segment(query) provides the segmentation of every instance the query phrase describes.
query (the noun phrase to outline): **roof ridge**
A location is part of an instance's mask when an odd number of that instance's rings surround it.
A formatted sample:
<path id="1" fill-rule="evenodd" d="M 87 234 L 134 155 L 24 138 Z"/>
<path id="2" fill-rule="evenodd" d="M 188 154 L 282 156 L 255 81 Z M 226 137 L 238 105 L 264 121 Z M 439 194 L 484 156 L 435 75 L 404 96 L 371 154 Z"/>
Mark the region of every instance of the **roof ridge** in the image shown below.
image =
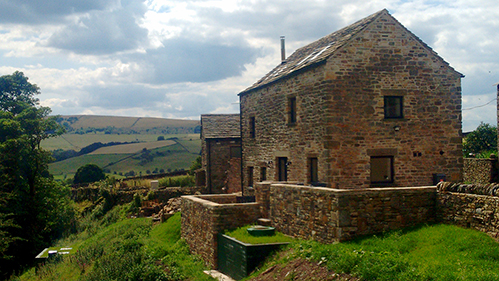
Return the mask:
<path id="1" fill-rule="evenodd" d="M 322 37 L 298 49 L 294 52 L 283 62 L 277 66 L 251 86 L 240 93 L 240 95 L 265 85 L 272 83 L 300 70 L 315 65 L 324 61 L 337 50 L 357 34 L 363 30 L 378 17 L 385 13 L 390 15 L 387 9 L 383 9 L 338 30 Z"/>

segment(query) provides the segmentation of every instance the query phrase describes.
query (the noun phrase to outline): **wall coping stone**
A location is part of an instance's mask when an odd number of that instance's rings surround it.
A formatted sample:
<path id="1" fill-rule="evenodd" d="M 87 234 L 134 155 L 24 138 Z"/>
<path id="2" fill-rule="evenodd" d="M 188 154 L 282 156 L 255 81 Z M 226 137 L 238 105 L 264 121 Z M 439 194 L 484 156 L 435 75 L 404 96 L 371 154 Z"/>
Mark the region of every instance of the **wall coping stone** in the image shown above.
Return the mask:
<path id="1" fill-rule="evenodd" d="M 257 202 L 243 203 L 219 203 L 209 200 L 211 199 L 233 197 L 235 202 L 237 195 L 232 195 L 228 194 L 230 195 L 191 195 L 183 196 L 181 197 L 201 204 L 212 208 L 230 206 L 236 207 L 239 206 L 246 206 L 259 205 L 259 203 Z"/>
<path id="2" fill-rule="evenodd" d="M 423 191 L 428 192 L 436 192 L 438 187 L 434 186 L 408 187 L 398 187 L 376 188 L 372 188 L 350 189 L 342 189 L 322 187 L 299 185 L 287 184 L 275 183 L 270 185 L 273 187 L 292 187 L 302 189 L 309 189 L 315 191 L 322 191 L 340 194 L 357 194 L 366 193 L 389 192 L 412 191 L 419 192 Z"/>

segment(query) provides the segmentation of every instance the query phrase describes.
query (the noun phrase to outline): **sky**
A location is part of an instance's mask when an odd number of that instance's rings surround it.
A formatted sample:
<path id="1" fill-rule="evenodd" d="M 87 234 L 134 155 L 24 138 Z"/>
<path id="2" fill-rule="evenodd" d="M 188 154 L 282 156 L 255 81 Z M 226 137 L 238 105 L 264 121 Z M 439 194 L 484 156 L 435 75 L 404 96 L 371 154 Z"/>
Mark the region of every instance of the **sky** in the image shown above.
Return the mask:
<path id="1" fill-rule="evenodd" d="M 430 46 L 454 68 L 466 77 L 462 79 L 463 107 L 463 132 L 472 131 L 482 122 L 496 125 L 496 85 L 499 81 L 499 11 L 496 0 L 412 0 L 408 1 L 386 0 L 292 0 L 101 0 L 0 0 L 0 75 L 8 75 L 20 70 L 41 89 L 40 99 L 41 105 L 51 107 L 53 114 L 66 115 L 78 114 L 199 119 L 201 114 L 237 113 L 239 109 L 237 94 L 254 83 L 280 63 L 280 36 L 286 36 L 286 53 L 289 57 L 294 50 L 385 8 L 400 22 Z"/>

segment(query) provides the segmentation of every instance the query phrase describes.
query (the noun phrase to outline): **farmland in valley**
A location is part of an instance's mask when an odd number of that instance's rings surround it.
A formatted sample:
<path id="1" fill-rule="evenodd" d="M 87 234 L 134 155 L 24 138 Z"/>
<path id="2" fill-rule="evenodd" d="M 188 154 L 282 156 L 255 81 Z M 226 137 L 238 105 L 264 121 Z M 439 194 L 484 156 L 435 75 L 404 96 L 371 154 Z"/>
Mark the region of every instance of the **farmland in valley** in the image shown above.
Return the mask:
<path id="1" fill-rule="evenodd" d="M 71 151 L 77 153 L 97 144 L 96 148 L 87 153 L 51 163 L 49 169 L 56 179 L 65 179 L 72 178 L 79 167 L 89 163 L 97 164 L 108 174 L 119 178 L 123 176 L 142 175 L 188 169 L 200 152 L 199 121 L 187 120 L 175 120 L 155 118 L 116 117 L 94 116 L 63 116 L 58 119 L 60 124 L 66 127 L 67 132 L 58 137 L 42 141 L 43 148 L 50 151 Z M 67 129 L 70 120 L 73 127 Z M 187 132 L 169 134 L 168 132 Z"/>

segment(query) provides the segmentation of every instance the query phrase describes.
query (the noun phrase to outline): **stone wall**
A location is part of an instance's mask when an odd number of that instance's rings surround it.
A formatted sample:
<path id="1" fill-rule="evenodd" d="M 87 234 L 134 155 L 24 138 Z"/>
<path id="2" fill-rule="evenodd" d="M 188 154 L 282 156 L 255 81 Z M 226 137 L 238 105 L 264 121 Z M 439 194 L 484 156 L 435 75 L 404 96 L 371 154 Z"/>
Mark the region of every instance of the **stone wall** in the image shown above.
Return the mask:
<path id="1" fill-rule="evenodd" d="M 242 226 L 255 223 L 260 216 L 259 203 L 248 203 L 240 204 L 236 203 L 236 195 L 199 195 L 197 196 L 186 196 L 182 197 L 182 205 L 181 236 L 188 244 L 192 253 L 200 255 L 205 262 L 213 268 L 217 268 L 217 234 L 225 230 L 232 229 Z"/>
<path id="2" fill-rule="evenodd" d="M 297 185 L 256 183 L 256 200 L 264 206 L 269 202 L 269 217 L 277 230 L 289 235 L 306 239 L 312 239 L 325 243 L 348 240 L 357 236 L 379 233 L 384 231 L 416 225 L 422 223 L 435 221 L 436 187 L 395 188 L 341 189 L 335 189 Z M 263 207 L 263 214 L 267 211 Z"/>
<path id="3" fill-rule="evenodd" d="M 205 187 L 167 187 L 162 189 L 153 190 L 155 194 L 155 198 L 162 202 L 167 202 L 169 199 L 186 195 L 191 195 L 197 192 L 204 193 L 205 191 Z M 138 189 L 120 190 L 113 190 L 109 192 L 112 199 L 117 204 L 124 204 L 132 201 L 135 193 L 139 193 L 141 196 L 145 196 L 152 189 L 146 188 L 136 188 Z M 79 188 L 72 188 L 72 200 L 78 202 L 86 200 L 92 201 L 96 201 L 101 195 L 101 188 L 85 187 Z"/>
<path id="4" fill-rule="evenodd" d="M 485 159 L 469 158 L 465 158 L 464 161 L 463 178 L 463 182 L 475 184 L 487 184 L 497 180 L 497 175 L 498 173 L 497 168 L 498 162 L 497 158 Z"/>
<path id="5" fill-rule="evenodd" d="M 210 193 L 220 194 L 229 192 L 232 193 L 241 191 L 240 178 L 241 170 L 240 165 L 241 157 L 231 157 L 231 147 L 241 147 L 241 139 L 207 139 L 203 141 L 205 146 L 203 151 L 205 160 L 207 164 L 206 165 L 207 186 Z"/>
<path id="6" fill-rule="evenodd" d="M 499 239 L 499 197 L 473 194 L 455 193 L 442 191 L 437 193 L 437 200 L 438 204 L 437 213 L 438 220 L 443 223 L 452 224 L 468 228 L 472 228 L 488 234 L 496 239 Z"/>
<path id="7" fill-rule="evenodd" d="M 289 163 L 286 167 L 289 180 L 308 184 L 309 158 L 318 158 L 318 180 L 334 188 L 363 188 L 372 187 L 370 176 L 370 157 L 385 156 L 393 157 L 393 166 L 394 181 L 386 186 L 396 187 L 433 185 L 433 174 L 445 174 L 448 181 L 461 181 L 463 165 L 461 131 L 461 87 L 460 76 L 423 43 L 409 32 L 394 19 L 387 15 L 382 17 L 351 39 L 325 61 L 269 84 L 240 94 L 243 155 L 244 188 L 248 186 L 249 167 L 254 167 L 253 182 L 260 180 L 259 167 L 267 168 L 267 180 L 277 181 L 277 158 L 286 157 Z M 403 119 L 384 119 L 384 96 L 403 96 Z M 289 101 L 296 97 L 296 123 L 289 123 Z M 255 138 L 251 135 L 252 120 L 255 120 Z"/>

